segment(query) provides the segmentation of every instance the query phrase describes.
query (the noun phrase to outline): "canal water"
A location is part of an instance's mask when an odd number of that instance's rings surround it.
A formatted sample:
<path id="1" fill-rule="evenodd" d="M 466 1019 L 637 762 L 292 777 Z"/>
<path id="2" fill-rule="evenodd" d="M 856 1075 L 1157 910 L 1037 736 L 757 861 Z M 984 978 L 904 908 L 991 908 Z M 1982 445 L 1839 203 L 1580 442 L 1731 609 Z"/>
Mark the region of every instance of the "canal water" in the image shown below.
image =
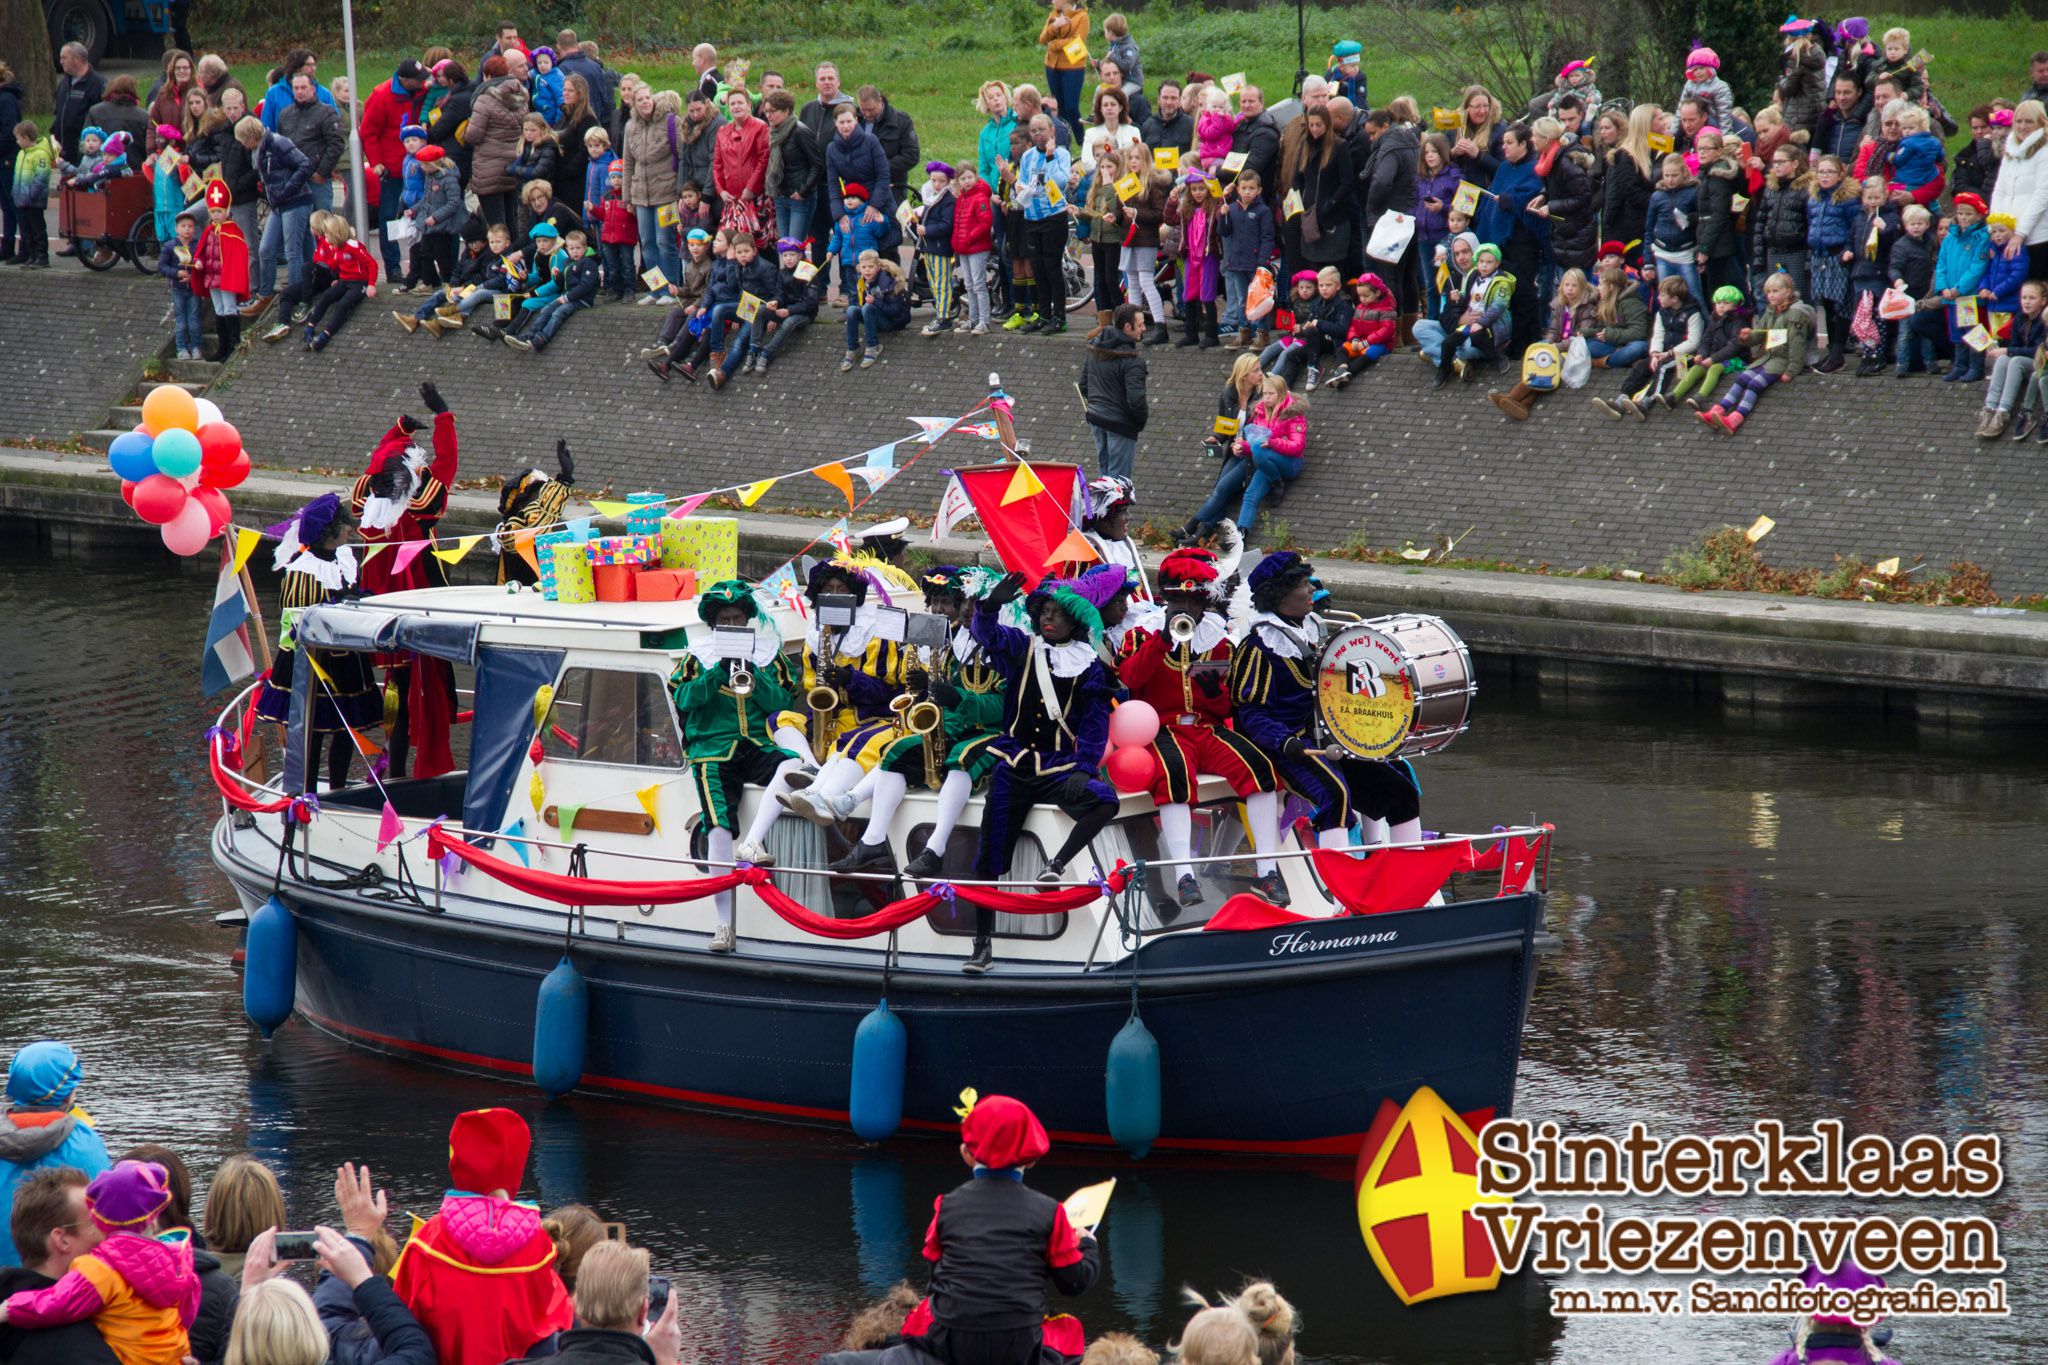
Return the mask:
<path id="1" fill-rule="evenodd" d="M 1740 1132 L 1757 1118 L 1841 1118 L 1852 1132 L 2001 1135 L 2006 1186 L 1989 1201 L 1847 1211 L 1988 1213 L 2005 1237 L 2011 1319 L 1903 1321 L 1891 1348 L 1902 1361 L 2026 1358 L 2036 1353 L 2044 1275 L 2044 913 L 2048 768 L 2039 744 L 1947 742 L 1851 717 L 1735 722 L 1682 696 L 1629 693 L 1556 698 L 1496 687 L 1482 693 L 1471 733 L 1424 765 L 1426 823 L 1459 830 L 1536 817 L 1558 825 L 1549 920 L 1564 949 L 1545 964 L 1526 1038 L 1518 1111 L 1575 1132 Z M 444 1183 L 447 1123 L 462 1108 L 508 1103 L 532 1119 L 537 1145 L 528 1197 L 588 1203 L 625 1224 L 678 1286 L 692 1359 L 720 1365 L 801 1360 L 832 1346 L 855 1307 L 916 1266 L 931 1200 L 963 1175 L 943 1143 L 908 1140 L 866 1150 L 849 1136 L 578 1098 L 547 1107 L 520 1084 L 437 1071 L 356 1052 L 294 1021 L 266 1045 L 242 1019 L 230 936 L 211 921 L 235 901 L 205 853 L 213 802 L 200 742 L 214 707 L 199 696 L 199 650 L 212 579 L 111 552 L 91 561 L 0 561 L 0 1051 L 41 1035 L 68 1039 L 86 1059 L 82 1099 L 115 1149 L 157 1140 L 179 1149 L 201 1179 L 226 1155 L 251 1151 L 278 1170 L 299 1225 L 332 1218 L 332 1168 L 367 1160 L 399 1209 L 431 1213 Z M 1622 1283 L 1618 1278 L 1512 1276 L 1499 1291 L 1404 1309 L 1379 1278 L 1358 1236 L 1348 1169 L 1257 1160 L 1147 1161 L 1055 1154 L 1032 1178 L 1056 1194 L 1113 1172 L 1122 1180 L 1104 1228 L 1106 1275 L 1077 1308 L 1090 1330 L 1128 1329 L 1163 1344 L 1184 1320 L 1182 1285 L 1212 1293 L 1269 1275 L 1298 1306 L 1306 1361 L 1403 1365 L 1507 1361 L 1767 1360 L 1788 1342 L 1786 1319 L 1553 1318 L 1551 1288 Z M 1650 1206 L 1609 1199 L 1609 1215 Z"/>

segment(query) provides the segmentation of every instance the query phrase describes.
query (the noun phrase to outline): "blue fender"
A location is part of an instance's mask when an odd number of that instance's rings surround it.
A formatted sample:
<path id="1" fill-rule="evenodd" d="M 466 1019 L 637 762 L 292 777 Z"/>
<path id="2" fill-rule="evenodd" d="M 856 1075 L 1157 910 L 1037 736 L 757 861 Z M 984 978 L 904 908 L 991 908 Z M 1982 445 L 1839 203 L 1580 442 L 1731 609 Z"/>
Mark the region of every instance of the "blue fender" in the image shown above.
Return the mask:
<path id="1" fill-rule="evenodd" d="M 588 1029 L 588 984 L 565 955 L 544 979 L 537 993 L 532 1062 L 535 1082 L 550 1100 L 574 1090 L 580 1081 L 585 1066 Z"/>
<path id="2" fill-rule="evenodd" d="M 245 934 L 245 964 L 242 995 L 245 1013 L 267 1040 L 291 1015 L 295 1001 L 296 925 L 292 915 L 275 894 L 250 917 Z"/>
<path id="3" fill-rule="evenodd" d="M 1108 1051 L 1105 1079 L 1105 1101 L 1109 1132 L 1114 1141 L 1134 1159 L 1144 1157 L 1161 1132 L 1161 1060 L 1158 1042 L 1135 1012 L 1113 1039 Z"/>
<path id="4" fill-rule="evenodd" d="M 854 1042 L 848 1112 L 852 1128 L 864 1141 L 880 1142 L 894 1135 L 899 1128 L 902 1115 L 907 1059 L 907 1031 L 900 1017 L 890 1011 L 885 997 L 858 1025 Z"/>

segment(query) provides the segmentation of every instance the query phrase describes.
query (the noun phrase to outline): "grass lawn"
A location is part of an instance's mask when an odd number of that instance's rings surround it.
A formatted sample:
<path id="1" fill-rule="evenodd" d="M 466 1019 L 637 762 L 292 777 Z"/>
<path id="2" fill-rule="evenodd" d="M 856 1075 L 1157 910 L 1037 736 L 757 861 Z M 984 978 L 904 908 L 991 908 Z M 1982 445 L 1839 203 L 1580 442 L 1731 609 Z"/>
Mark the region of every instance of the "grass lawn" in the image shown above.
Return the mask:
<path id="1" fill-rule="evenodd" d="M 782 71 L 792 87 L 808 95 L 810 66 L 829 54 L 838 64 L 848 89 L 873 81 L 915 119 L 926 156 L 959 159 L 972 154 L 982 117 L 973 107 L 974 91 L 988 77 L 1043 84 L 1039 50 L 1028 35 L 963 24 L 946 24 L 877 36 L 841 35 L 719 45 L 722 55 L 748 57 L 755 75 L 770 69 Z M 1275 102 L 1291 90 L 1296 60 L 1291 7 L 1274 7 L 1252 12 L 1205 13 L 1178 8 L 1133 20 L 1149 87 L 1194 68 L 1218 76 L 1242 70 Z M 2042 27 L 2015 12 L 2003 18 L 1923 17 L 1908 22 L 1915 44 L 1935 54 L 1931 72 L 1936 90 L 1959 122 L 1971 106 L 1999 95 L 2014 97 L 2027 84 L 2027 55 L 2043 44 Z M 1332 42 L 1345 36 L 1367 36 L 1367 73 L 1377 102 L 1410 92 L 1424 107 L 1454 101 L 1456 92 L 1407 55 L 1378 45 L 1368 36 L 1378 29 L 1371 5 L 1312 9 L 1309 14 L 1308 66 L 1320 72 Z M 680 88 L 691 77 L 686 49 L 623 51 L 606 44 L 605 60 L 614 69 L 637 72 L 660 88 Z M 359 77 L 367 84 L 388 74 L 407 52 L 358 51 Z M 257 95 L 272 58 L 236 63 L 236 75 Z M 322 77 L 330 80 L 343 70 L 338 48 L 321 56 Z M 1900 21 L 1872 13 L 1874 35 Z M 454 45 L 472 60 L 481 39 Z M 1660 102 L 1675 103 L 1676 89 Z"/>

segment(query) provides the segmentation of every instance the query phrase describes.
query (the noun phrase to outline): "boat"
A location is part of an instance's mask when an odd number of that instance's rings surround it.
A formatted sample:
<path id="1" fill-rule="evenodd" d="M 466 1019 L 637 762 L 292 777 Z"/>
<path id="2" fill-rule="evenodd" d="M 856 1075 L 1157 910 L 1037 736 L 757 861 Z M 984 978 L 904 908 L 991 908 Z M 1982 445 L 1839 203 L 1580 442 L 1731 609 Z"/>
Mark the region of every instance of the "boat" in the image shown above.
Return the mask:
<path id="1" fill-rule="evenodd" d="M 1458 871 L 1426 904 L 1353 915 L 1326 884 L 1312 839 L 1289 832 L 1280 864 L 1292 903 L 1286 912 L 1238 894 L 1253 876 L 1235 800 L 1218 779 L 1204 778 L 1195 814 L 1204 902 L 1170 916 L 1146 893 L 1142 868 L 1159 850 L 1151 797 L 1124 795 L 1116 819 L 1054 889 L 1033 881 L 1067 826 L 1057 809 L 1033 811 L 1004 886 L 1062 898 L 1059 913 L 998 915 L 994 970 L 966 976 L 979 795 L 955 833 L 931 907 L 883 933 L 832 937 L 847 922 L 902 907 L 918 889 L 891 876 L 828 874 L 845 833 L 792 818 L 773 826 L 773 873 L 708 863 L 668 679 L 702 626 L 693 601 L 562 604 L 533 591 L 455 586 L 375 596 L 310 608 L 297 621 L 298 640 L 330 650 L 409 650 L 450 662 L 469 704 L 454 773 L 321 790 L 291 764 L 265 776 L 249 690 L 229 703 L 209 733 L 209 764 L 223 801 L 210 849 L 247 916 L 249 989 L 283 989 L 268 1029 L 288 1014 L 358 1046 L 444 1066 L 528 1079 L 549 1037 L 545 986 L 566 961 L 577 982 L 573 1074 L 550 1086 L 811 1124 L 845 1125 L 859 1107 L 858 1036 L 884 1000 L 902 1035 L 894 1101 L 902 1133 L 953 1134 L 962 1088 L 1024 1096 L 1060 1141 L 1143 1150 L 1354 1157 L 1380 1105 L 1430 1085 L 1460 1113 L 1512 1113 L 1522 1035 L 1540 956 L 1557 945 L 1543 923 L 1548 827 L 1433 836 L 1425 847 L 1373 851 L 1366 861 L 1428 855 Z M 1118 1132 L 1108 1055 L 1134 1015 L 1156 1043 L 1156 1135 L 1135 1146 Z M 634 900 L 640 884 L 675 885 L 740 875 L 737 951 L 710 952 L 715 912 L 709 899 Z M 899 868 L 926 837 L 934 797 L 913 791 L 889 833 Z M 801 639 L 801 620 L 780 602 L 769 612 L 785 640 Z M 262 916 L 272 978 L 256 982 Z M 533 700 L 543 684 L 553 690 L 544 726 Z"/>

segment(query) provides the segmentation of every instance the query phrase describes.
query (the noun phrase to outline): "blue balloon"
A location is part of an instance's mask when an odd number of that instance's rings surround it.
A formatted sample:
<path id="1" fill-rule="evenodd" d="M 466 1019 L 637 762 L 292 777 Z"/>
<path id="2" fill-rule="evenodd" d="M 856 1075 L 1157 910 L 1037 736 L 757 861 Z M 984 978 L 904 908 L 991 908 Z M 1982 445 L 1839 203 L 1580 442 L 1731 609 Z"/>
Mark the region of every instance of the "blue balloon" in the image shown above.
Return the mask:
<path id="1" fill-rule="evenodd" d="M 202 463 L 202 450 L 196 435 L 188 431 L 172 428 L 158 433 L 153 440 L 152 453 L 154 469 L 173 478 L 181 479 L 197 471 Z"/>
<path id="2" fill-rule="evenodd" d="M 130 482 L 137 482 L 158 471 L 152 455 L 153 441 L 149 435 L 139 432 L 129 432 L 119 436 L 110 444 L 108 455 L 110 467 L 121 478 Z"/>

